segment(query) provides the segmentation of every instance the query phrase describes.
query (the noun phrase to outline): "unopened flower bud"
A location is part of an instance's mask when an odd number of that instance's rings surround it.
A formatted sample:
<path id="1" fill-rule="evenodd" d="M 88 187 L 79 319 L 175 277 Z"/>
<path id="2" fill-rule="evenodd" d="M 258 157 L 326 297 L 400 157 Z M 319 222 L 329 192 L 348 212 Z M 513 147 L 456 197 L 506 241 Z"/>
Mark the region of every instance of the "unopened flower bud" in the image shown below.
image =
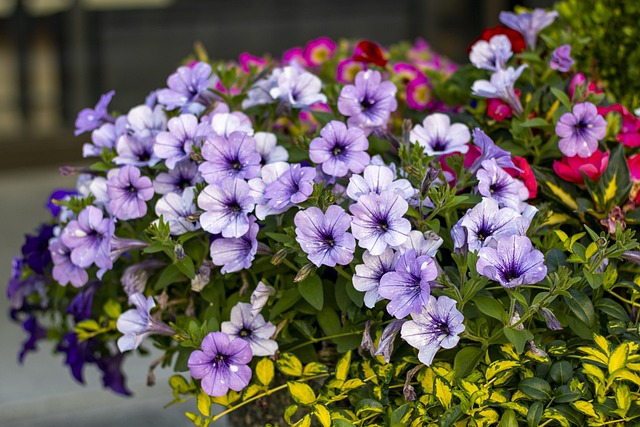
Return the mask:
<path id="1" fill-rule="evenodd" d="M 548 357 L 548 354 L 544 351 L 538 348 L 533 340 L 528 343 L 530 344 L 531 352 L 534 356 L 539 357 L 544 357 L 544 358 Z"/>
<path id="2" fill-rule="evenodd" d="M 190 222 L 194 223 L 198 221 L 200 216 L 200 213 L 193 213 L 195 214 L 191 214 L 186 217 L 186 220 Z"/>
<path id="3" fill-rule="evenodd" d="M 627 261 L 632 262 L 636 264 L 640 264 L 640 252 L 638 251 L 628 251 L 622 254 L 622 258 Z"/>
<path id="4" fill-rule="evenodd" d="M 315 264 L 309 263 L 308 263 L 301 268 L 297 274 L 294 279 L 294 283 L 298 283 L 305 280 L 316 268 Z"/>
<path id="5" fill-rule="evenodd" d="M 271 263 L 274 265 L 278 265 L 282 263 L 288 254 L 289 250 L 287 249 L 281 249 L 275 253 L 271 259 Z"/>
<path id="6" fill-rule="evenodd" d="M 421 188 L 421 194 L 426 195 L 433 182 L 438 178 L 439 174 L 439 170 L 436 168 L 428 168 L 428 169 L 422 181 Z"/>
<path id="7" fill-rule="evenodd" d="M 186 254 L 182 245 L 178 244 L 176 244 L 174 248 L 174 253 L 176 257 L 177 260 L 181 260 L 185 258 L 186 256 Z"/>
<path id="8" fill-rule="evenodd" d="M 518 323 L 521 319 L 520 314 L 516 311 L 515 310 L 512 318 L 510 322 L 510 325 L 514 325 Z M 524 325 L 520 324 L 515 327 L 516 330 L 524 330 Z"/>
<path id="9" fill-rule="evenodd" d="M 544 307 L 540 309 L 540 312 L 543 317 L 544 318 L 548 328 L 551 330 L 562 330 L 563 328 L 551 310 L 548 309 Z"/>
<path id="10" fill-rule="evenodd" d="M 273 254 L 273 252 L 269 246 L 261 242 L 258 242 L 258 244 L 256 252 L 259 255 L 269 255 Z"/>
<path id="11" fill-rule="evenodd" d="M 191 152 L 189 155 L 189 157 L 193 160 L 197 162 L 203 162 L 204 160 L 203 156 L 199 153 L 195 152 Z"/>

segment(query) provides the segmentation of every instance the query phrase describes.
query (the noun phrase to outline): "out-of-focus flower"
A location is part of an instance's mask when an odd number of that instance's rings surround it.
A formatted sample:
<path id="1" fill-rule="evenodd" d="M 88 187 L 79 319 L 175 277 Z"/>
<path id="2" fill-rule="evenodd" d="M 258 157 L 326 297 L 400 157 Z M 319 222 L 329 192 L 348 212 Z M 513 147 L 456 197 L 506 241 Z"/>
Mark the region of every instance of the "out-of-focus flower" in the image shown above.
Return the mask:
<path id="1" fill-rule="evenodd" d="M 505 35 L 494 35 L 488 42 L 484 40 L 480 40 L 473 45 L 469 57 L 472 64 L 477 68 L 493 71 L 504 68 L 508 60 L 513 54 L 509 38 Z"/>
<path id="2" fill-rule="evenodd" d="M 355 48 L 353 56 L 353 60 L 358 62 L 374 64 L 382 67 L 386 66 L 388 61 L 384 58 L 384 54 L 380 46 L 373 42 L 367 40 L 363 40 L 358 43 Z"/>
<path id="3" fill-rule="evenodd" d="M 136 349 L 146 337 L 152 334 L 172 335 L 176 332 L 161 321 L 154 319 L 149 312 L 156 306 L 152 296 L 145 299 L 143 293 L 135 293 L 129 297 L 129 303 L 137 307 L 121 314 L 118 319 L 116 324 L 118 331 L 124 335 L 117 340 L 118 347 L 121 352 Z"/>
<path id="4" fill-rule="evenodd" d="M 75 128 L 76 126 L 75 135 L 77 136 L 85 132 L 94 130 L 104 123 L 112 121 L 113 119 L 108 113 L 107 109 L 109 104 L 115 93 L 115 91 L 111 91 L 101 96 L 98 102 L 93 109 L 91 108 L 87 108 L 80 111 L 75 122 Z"/>
<path id="5" fill-rule="evenodd" d="M 598 114 L 604 117 L 611 112 L 616 112 L 620 114 L 622 121 L 622 126 L 619 133 L 616 137 L 618 141 L 628 147 L 640 147 L 640 118 L 630 112 L 623 106 L 619 104 L 615 104 L 609 107 L 597 106 Z"/>
<path id="6" fill-rule="evenodd" d="M 560 161 L 555 160 L 553 164 L 553 168 L 557 175 L 566 181 L 572 182 L 580 185 L 584 184 L 584 178 L 582 173 L 586 174 L 592 180 L 597 181 L 607 167 L 609 159 L 609 152 L 604 153 L 597 149 L 591 156 L 584 158 L 578 156 L 570 157 L 564 156 Z"/>
<path id="7" fill-rule="evenodd" d="M 308 66 L 318 66 L 322 64 L 333 57 L 336 49 L 336 43 L 328 37 L 321 37 L 316 39 L 309 41 L 305 47 L 303 55 Z"/>
<path id="8" fill-rule="evenodd" d="M 521 33 L 530 48 L 535 51 L 538 33 L 549 25 L 551 25 L 558 15 L 557 11 L 546 12 L 544 9 L 537 8 L 532 11 L 518 14 L 504 11 L 500 13 L 499 18 L 502 23 L 511 28 Z"/>
<path id="9" fill-rule="evenodd" d="M 560 46 L 554 50 L 550 59 L 550 68 L 558 70 L 562 72 L 568 72 L 575 61 L 570 57 L 571 49 L 571 45 L 566 45 Z"/>

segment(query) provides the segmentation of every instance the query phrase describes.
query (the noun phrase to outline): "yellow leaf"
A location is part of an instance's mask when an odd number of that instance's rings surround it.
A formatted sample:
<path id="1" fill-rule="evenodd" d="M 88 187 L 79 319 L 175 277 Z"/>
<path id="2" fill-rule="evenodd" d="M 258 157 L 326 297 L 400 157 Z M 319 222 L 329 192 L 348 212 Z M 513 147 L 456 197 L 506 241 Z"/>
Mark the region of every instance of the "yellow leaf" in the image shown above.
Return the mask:
<path id="1" fill-rule="evenodd" d="M 605 353 L 607 357 L 610 355 L 609 344 L 607 340 L 603 336 L 595 334 L 594 336 L 594 340 L 597 346 Z"/>
<path id="2" fill-rule="evenodd" d="M 514 410 L 515 411 L 520 415 L 526 417 L 529 411 L 529 409 L 527 406 L 520 404 L 516 402 L 506 402 L 500 404 L 501 407 Z"/>
<path id="3" fill-rule="evenodd" d="M 312 419 L 311 414 L 308 414 L 294 424 L 293 423 L 293 427 L 310 427 L 311 425 Z"/>
<path id="4" fill-rule="evenodd" d="M 608 369 L 610 374 L 624 367 L 627 359 L 627 354 L 628 348 L 626 343 L 622 343 L 614 350 L 609 359 L 608 365 Z"/>
<path id="5" fill-rule="evenodd" d="M 327 366 L 317 362 L 311 362 L 305 366 L 303 372 L 303 376 L 313 376 L 327 373 L 329 371 L 328 370 Z"/>
<path id="6" fill-rule="evenodd" d="M 578 205 L 576 201 L 567 193 L 564 190 L 550 182 L 546 182 L 546 184 L 554 195 L 555 195 L 564 203 L 569 207 L 574 210 L 578 210 Z"/>
<path id="7" fill-rule="evenodd" d="M 330 413 L 327 409 L 327 408 L 321 405 L 314 405 L 314 413 L 319 422 L 321 423 L 323 427 L 330 427 L 331 425 L 331 417 Z"/>
<path id="8" fill-rule="evenodd" d="M 589 347 L 579 347 L 578 350 L 582 352 L 588 354 L 582 358 L 606 365 L 608 364 L 608 355 L 603 353 L 596 349 Z"/>
<path id="9" fill-rule="evenodd" d="M 555 229 L 557 230 L 553 230 L 557 236 L 560 240 L 563 243 L 569 239 L 568 235 L 563 231 L 561 230 Z"/>
<path id="10" fill-rule="evenodd" d="M 631 403 L 631 394 L 629 388 L 626 384 L 618 384 L 616 391 L 616 395 L 615 400 L 618 407 L 621 411 L 621 415 L 625 417 L 630 407 Z"/>
<path id="11" fill-rule="evenodd" d="M 459 385 L 465 393 L 469 396 L 473 395 L 473 394 L 479 390 L 479 387 L 475 384 L 471 382 L 460 379 L 458 382 Z"/>
<path id="12" fill-rule="evenodd" d="M 208 395 L 202 390 L 201 390 L 197 397 L 197 406 L 200 413 L 206 417 L 210 416 L 211 401 L 211 397 Z"/>
<path id="13" fill-rule="evenodd" d="M 498 422 L 499 420 L 499 415 L 495 410 L 491 409 L 484 409 L 474 415 L 474 419 L 476 426 L 481 427 L 487 427 Z"/>
<path id="14" fill-rule="evenodd" d="M 584 373 L 595 381 L 596 380 L 601 383 L 605 383 L 605 378 L 604 374 L 601 369 L 600 369 L 594 365 L 588 364 L 584 364 L 583 367 Z"/>
<path id="15" fill-rule="evenodd" d="M 542 419 L 552 419 L 556 421 L 563 427 L 570 427 L 570 424 L 567 418 L 563 415 L 556 409 L 552 408 L 548 408 L 550 409 L 546 409 L 543 413 Z"/>
<path id="16" fill-rule="evenodd" d="M 546 120 L 550 122 L 553 118 L 553 115 L 559 106 L 560 105 L 560 101 L 558 100 L 556 100 L 549 109 L 549 110 L 546 116 Z"/>
<path id="17" fill-rule="evenodd" d="M 433 394 L 435 377 L 433 369 L 430 367 L 425 368 L 427 369 L 422 369 L 418 375 L 420 381 L 425 393 L 430 395 Z"/>
<path id="18" fill-rule="evenodd" d="M 274 377 L 274 362 L 267 358 L 262 358 L 258 363 L 255 370 L 258 381 L 265 386 L 268 386 L 272 381 Z"/>
<path id="19" fill-rule="evenodd" d="M 607 204 L 606 203 L 614 198 L 616 194 L 617 190 L 617 175 L 614 175 L 612 179 L 608 184 L 605 190 L 603 204 Z"/>
<path id="20" fill-rule="evenodd" d="M 617 371 L 614 375 L 612 375 L 613 379 L 621 379 L 630 381 L 634 383 L 639 386 L 640 386 L 640 378 L 637 374 L 633 373 L 626 369 L 622 369 Z"/>
<path id="21" fill-rule="evenodd" d="M 500 347 L 501 351 L 510 359 L 518 361 L 520 360 L 520 356 L 515 352 L 515 347 L 511 344 L 505 344 Z"/>
<path id="22" fill-rule="evenodd" d="M 453 396 L 450 387 L 440 378 L 436 378 L 435 383 L 435 391 L 436 397 L 440 403 L 445 409 L 449 409 L 451 405 Z"/>
<path id="23" fill-rule="evenodd" d="M 310 386 L 304 383 L 296 381 L 288 381 L 287 384 L 289 392 L 292 397 L 297 403 L 305 405 L 309 405 L 315 402 L 316 398 L 315 394 L 313 390 Z"/>
<path id="24" fill-rule="evenodd" d="M 592 404 L 588 402 L 584 401 L 576 401 L 570 403 L 574 408 L 588 416 L 593 417 L 597 417 L 597 415 Z"/>
<path id="25" fill-rule="evenodd" d="M 351 352 L 349 351 L 337 362 L 336 369 L 335 373 L 336 379 L 344 381 L 347 379 L 348 374 L 350 366 L 351 356 Z"/>
<path id="26" fill-rule="evenodd" d="M 585 253 L 585 259 L 589 259 L 597 252 L 598 248 L 597 244 L 594 242 L 593 242 L 586 248 Z"/>
<path id="27" fill-rule="evenodd" d="M 568 215 L 562 213 L 558 213 L 554 212 L 550 215 L 549 215 L 543 224 L 545 226 L 550 226 L 564 223 L 568 221 L 568 220 L 572 218 Z"/>
<path id="28" fill-rule="evenodd" d="M 345 381 L 341 388 L 341 391 L 346 391 L 354 389 L 363 386 L 365 383 L 361 379 L 357 378 L 353 379 L 352 379 Z"/>
<path id="29" fill-rule="evenodd" d="M 505 360 L 499 360 L 492 363 L 487 369 L 485 374 L 487 382 L 494 378 L 499 373 L 514 369 L 516 367 L 520 366 L 520 362 Z"/>
<path id="30" fill-rule="evenodd" d="M 263 388 L 263 387 L 257 384 L 250 384 L 244 391 L 243 396 L 243 400 L 249 399 L 257 394 L 264 389 Z"/>
<path id="31" fill-rule="evenodd" d="M 299 359 L 294 355 L 290 353 L 282 353 L 279 357 L 276 363 L 279 370 L 286 375 L 293 376 L 301 376 L 303 372 L 303 366 Z"/>

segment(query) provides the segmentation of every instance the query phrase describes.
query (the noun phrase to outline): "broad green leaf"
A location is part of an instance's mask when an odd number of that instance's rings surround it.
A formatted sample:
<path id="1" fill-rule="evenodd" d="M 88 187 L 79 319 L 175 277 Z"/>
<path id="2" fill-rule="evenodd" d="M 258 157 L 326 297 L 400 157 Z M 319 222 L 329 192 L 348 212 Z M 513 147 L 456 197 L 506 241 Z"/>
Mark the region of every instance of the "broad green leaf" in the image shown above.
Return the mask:
<path id="1" fill-rule="evenodd" d="M 549 374 L 552 380 L 561 385 L 566 384 L 573 376 L 573 370 L 570 363 L 565 360 L 561 360 L 563 361 L 558 361 L 553 364 L 550 369 Z"/>
<path id="2" fill-rule="evenodd" d="M 176 261 L 175 265 L 182 273 L 190 279 L 195 279 L 195 269 L 193 261 L 189 256 L 185 256 L 183 259 Z"/>
<path id="3" fill-rule="evenodd" d="M 171 264 L 164 269 L 158 278 L 154 286 L 154 290 L 161 290 L 174 283 L 187 280 L 185 276 L 175 264 Z"/>
<path id="4" fill-rule="evenodd" d="M 469 346 L 460 350 L 456 355 L 454 361 L 454 370 L 457 378 L 463 378 L 470 374 L 480 361 L 486 351 L 479 347 Z"/>
<path id="5" fill-rule="evenodd" d="M 526 395 L 535 400 L 545 401 L 550 400 L 553 394 L 552 389 L 549 383 L 542 379 L 535 377 L 523 379 L 518 386 L 518 389 Z"/>
<path id="6" fill-rule="evenodd" d="M 483 314 L 485 314 L 502 322 L 506 312 L 500 301 L 493 298 L 477 296 L 472 300 Z"/>
<path id="7" fill-rule="evenodd" d="M 590 298 L 582 292 L 575 289 L 569 289 L 571 297 L 563 297 L 566 304 L 579 320 L 588 326 L 594 325 L 595 321 L 595 311 Z"/>
<path id="8" fill-rule="evenodd" d="M 270 320 L 274 320 L 277 316 L 287 310 L 293 306 L 302 298 L 297 287 L 292 287 L 294 288 L 289 289 L 279 298 L 271 309 L 270 314 Z"/>
<path id="9" fill-rule="evenodd" d="M 298 284 L 299 291 L 303 298 L 317 310 L 322 310 L 324 302 L 324 292 L 321 278 L 315 274 L 308 277 L 304 280 Z"/>
<path id="10" fill-rule="evenodd" d="M 525 330 L 519 330 L 514 328 L 510 326 L 508 326 L 503 329 L 504 334 L 509 341 L 513 344 L 517 353 L 519 354 L 523 353 L 526 344 L 528 340 L 533 339 L 533 337 L 531 333 Z"/>
<path id="11" fill-rule="evenodd" d="M 570 111 L 572 110 L 572 105 L 570 100 L 568 96 L 563 90 L 553 87 L 551 87 L 550 90 L 553 94 L 569 112 Z"/>

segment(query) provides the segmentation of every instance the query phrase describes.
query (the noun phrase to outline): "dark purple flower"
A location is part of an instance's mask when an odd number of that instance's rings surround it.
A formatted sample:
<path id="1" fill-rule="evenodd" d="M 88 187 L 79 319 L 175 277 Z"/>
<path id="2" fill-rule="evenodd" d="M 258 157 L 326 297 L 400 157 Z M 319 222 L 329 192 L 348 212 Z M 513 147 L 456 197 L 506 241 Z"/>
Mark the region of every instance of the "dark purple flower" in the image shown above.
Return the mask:
<path id="1" fill-rule="evenodd" d="M 411 314 L 412 320 L 402 324 L 401 336 L 408 344 L 419 350 L 418 357 L 421 362 L 428 366 L 432 364 L 435 355 L 440 348 L 450 349 L 456 346 L 459 340 L 459 334 L 465 330 L 464 317 L 461 312 L 456 309 L 456 301 L 446 296 L 441 296 L 437 299 L 432 295 L 420 310 Z"/>
<path id="2" fill-rule="evenodd" d="M 248 385 L 252 375 L 252 370 L 246 365 L 252 360 L 252 351 L 247 341 L 240 339 L 230 340 L 228 335 L 222 332 L 211 332 L 202 340 L 202 350 L 196 350 L 191 353 L 188 362 L 190 373 L 195 379 L 202 379 L 201 385 L 204 392 L 211 396 L 225 396 L 229 389 L 240 391 Z"/>
<path id="3" fill-rule="evenodd" d="M 47 330 L 39 325 L 35 316 L 29 316 L 23 324 L 23 328 L 28 335 L 28 338 L 22 343 L 22 348 L 18 355 L 18 362 L 22 364 L 27 353 L 31 351 L 37 351 L 37 341 L 47 338 Z"/>
<path id="4" fill-rule="evenodd" d="M 269 183 L 265 188 L 264 196 L 268 201 L 269 205 L 278 210 L 301 203 L 309 198 L 313 191 L 313 181 L 316 176 L 316 170 L 311 167 L 303 167 L 299 164 L 289 165 L 289 169 L 283 172 L 276 181 Z"/>
<path id="5" fill-rule="evenodd" d="M 68 223 L 61 235 L 61 240 L 67 247 L 71 249 L 71 261 L 79 267 L 86 268 L 94 263 L 100 268 L 110 269 L 112 266 L 112 261 L 110 256 L 111 248 L 111 239 L 114 234 L 114 220 L 109 218 L 103 218 L 102 211 L 92 206 L 89 206 L 80 212 L 77 220 L 73 220 Z"/>
<path id="6" fill-rule="evenodd" d="M 14 318 L 18 311 L 28 311 L 31 309 L 26 300 L 28 296 L 36 292 L 40 294 L 40 304 L 44 306 L 47 301 L 46 295 L 47 289 L 42 276 L 34 274 L 23 277 L 23 273 L 24 261 L 18 257 L 14 257 L 12 261 L 12 273 L 7 288 L 7 297 L 10 301 L 11 313 L 11 317 Z"/>
<path id="7" fill-rule="evenodd" d="M 550 68 L 558 70 L 562 72 L 568 72 L 575 61 L 570 57 L 571 51 L 571 45 L 567 44 L 558 47 L 554 50 L 550 59 Z"/>
<path id="8" fill-rule="evenodd" d="M 478 181 L 478 191 L 482 196 L 496 200 L 501 207 L 508 207 L 518 211 L 520 210 L 520 203 L 528 198 L 528 191 L 525 186 L 511 176 L 503 169 L 498 165 L 495 159 L 490 159 L 484 161 L 476 174 Z"/>
<path id="9" fill-rule="evenodd" d="M 90 339 L 79 342 L 76 332 L 71 332 L 64 336 L 56 348 L 57 351 L 67 354 L 66 355 L 64 364 L 68 365 L 74 378 L 83 385 L 85 382 L 83 374 L 83 370 L 85 363 L 91 363 L 95 361 L 92 352 L 92 348 L 94 345 L 94 341 Z"/>
<path id="10" fill-rule="evenodd" d="M 340 113 L 349 117 L 348 122 L 349 126 L 362 128 L 368 135 L 373 129 L 385 128 L 391 112 L 396 110 L 397 102 L 395 97 L 397 90 L 396 86 L 390 81 L 381 82 L 382 76 L 378 71 L 367 70 L 358 72 L 355 78 L 355 84 L 344 86 L 339 96 L 337 105 Z"/>
<path id="11" fill-rule="evenodd" d="M 401 329 L 403 324 L 407 321 L 403 320 L 393 320 L 386 326 L 381 335 L 375 355 L 379 355 L 383 356 L 385 363 L 390 363 L 391 359 L 391 355 L 394 349 L 394 341 Z"/>
<path id="12" fill-rule="evenodd" d="M 199 62 L 192 67 L 186 66 L 179 67 L 175 73 L 170 75 L 167 80 L 167 84 L 168 88 L 157 90 L 157 99 L 158 103 L 165 105 L 168 110 L 180 107 L 182 111 L 197 114 L 203 111 L 213 98 L 213 94 L 208 90 L 212 82 L 212 67 L 208 64 L 203 62 Z"/>
<path id="13" fill-rule="evenodd" d="M 168 123 L 169 132 L 161 132 L 156 137 L 156 142 L 154 146 L 154 152 L 157 157 L 164 159 L 166 164 L 169 169 L 174 169 L 177 162 L 188 158 L 193 151 L 193 146 L 200 148 L 207 135 L 206 130 L 204 126 L 199 125 L 197 117 L 191 114 L 185 114 L 170 119 Z"/>
<path id="14" fill-rule="evenodd" d="M 452 124 L 448 115 L 440 113 L 434 113 L 425 118 L 422 125 L 418 124 L 411 130 L 410 137 L 410 141 L 419 145 L 424 148 L 424 154 L 431 156 L 449 154 L 458 152 L 463 154 L 467 152 L 469 148 L 468 143 L 470 139 L 469 129 L 466 125 L 459 123 Z"/>
<path id="15" fill-rule="evenodd" d="M 124 395 L 132 395 L 131 391 L 127 389 L 125 382 L 126 382 L 126 378 L 122 371 L 122 362 L 125 358 L 123 353 L 113 355 L 105 356 L 97 359 L 96 363 L 98 367 L 103 373 L 103 377 L 102 379 L 104 387 L 108 388 L 116 393 Z"/>
<path id="16" fill-rule="evenodd" d="M 330 121 L 320 132 L 320 136 L 311 141 L 309 151 L 310 159 L 314 162 L 322 165 L 323 172 L 331 176 L 340 177 L 344 176 L 350 171 L 357 173 L 361 173 L 370 162 L 370 155 L 365 151 L 369 148 L 369 144 L 364 132 L 358 127 L 349 128 L 343 123 L 336 121 Z"/>
<path id="17" fill-rule="evenodd" d="M 336 265 L 347 265 L 352 261 L 355 248 L 355 240 L 351 233 L 347 232 L 351 224 L 351 217 L 340 206 L 330 205 L 324 214 L 318 207 L 311 207 L 296 214 L 294 221 L 296 228 L 296 239 L 302 249 L 308 256 L 309 261 L 317 266 L 326 265 L 332 267 Z"/>
<path id="18" fill-rule="evenodd" d="M 146 337 L 153 334 L 170 335 L 175 334 L 175 331 L 160 320 L 152 318 L 150 311 L 156 306 L 152 296 L 149 296 L 146 300 L 143 294 L 138 292 L 129 297 L 129 304 L 135 305 L 136 309 L 131 309 L 121 314 L 118 319 L 116 324 L 118 331 L 124 334 L 117 341 L 118 348 L 122 352 L 138 348 L 139 346 Z"/>
<path id="19" fill-rule="evenodd" d="M 544 255 L 533 247 L 530 239 L 525 236 L 512 235 L 500 238 L 495 248 L 491 247 L 484 247 L 479 250 L 476 268 L 478 273 L 498 282 L 507 289 L 522 285 L 538 283 L 545 278 L 547 271 L 544 261 Z"/>
<path id="20" fill-rule="evenodd" d="M 365 167 L 363 176 L 353 174 L 350 178 L 346 191 L 348 196 L 353 200 L 357 201 L 360 196 L 372 193 L 380 194 L 384 191 L 392 191 L 401 195 L 403 199 L 407 200 L 414 196 L 416 190 L 412 186 L 408 180 L 404 179 L 395 180 L 395 170 L 383 165 L 376 165 L 372 164 Z"/>
<path id="21" fill-rule="evenodd" d="M 109 209 L 113 216 L 121 220 L 126 220 L 144 217 L 147 211 L 147 206 L 146 201 L 150 200 L 153 196 L 154 192 L 151 180 L 145 176 L 141 176 L 139 169 L 134 166 L 127 165 L 119 169 L 115 169 L 109 172 L 109 177 L 107 183 L 109 202 Z"/>
<path id="22" fill-rule="evenodd" d="M 75 196 L 78 195 L 78 192 L 74 190 L 59 189 L 52 192 L 46 205 L 49 210 L 54 218 L 58 218 L 61 210 L 61 206 L 57 205 L 56 202 L 61 201 L 67 199 L 71 196 Z"/>
<path id="23" fill-rule="evenodd" d="M 593 103 L 586 102 L 577 104 L 573 108 L 572 113 L 567 113 L 563 114 L 556 125 L 556 134 L 561 138 L 558 144 L 560 150 L 565 156 L 570 157 L 578 156 L 582 158 L 587 158 L 594 154 L 598 147 L 598 141 L 603 139 L 606 134 L 607 123 L 605 119 L 598 114 L 597 108 Z"/>
<path id="24" fill-rule="evenodd" d="M 476 251 L 490 243 L 494 239 L 504 236 L 514 235 L 519 234 L 519 224 L 525 219 L 516 211 L 507 207 L 500 209 L 497 201 L 489 198 L 483 198 L 482 202 L 478 204 L 471 209 L 461 218 L 457 225 L 461 227 L 464 234 L 461 239 L 456 238 L 452 229 L 452 234 L 455 249 L 461 249 L 466 244 L 469 251 Z"/>
<path id="25" fill-rule="evenodd" d="M 410 222 L 402 216 L 408 211 L 408 204 L 398 193 L 386 190 L 379 194 L 373 193 L 361 196 L 356 204 L 352 204 L 349 208 L 353 216 L 351 227 L 353 235 L 358 241 L 359 246 L 368 250 L 373 255 L 381 255 L 387 247 L 398 247 L 406 241 L 411 228 Z"/>
<path id="26" fill-rule="evenodd" d="M 202 178 L 198 171 L 198 165 L 194 162 L 187 159 L 177 163 L 174 168 L 167 173 L 165 172 L 159 173 L 153 182 L 155 192 L 159 194 L 180 193 L 185 189 L 196 185 L 196 183 L 201 182 Z"/>
<path id="27" fill-rule="evenodd" d="M 24 259 L 28 266 L 36 273 L 42 275 L 44 271 L 51 263 L 51 256 L 48 247 L 49 240 L 53 237 L 53 225 L 44 224 L 40 226 L 37 235 L 25 235 L 25 242 L 22 247 L 21 251 Z"/>
<path id="28" fill-rule="evenodd" d="M 206 182 L 211 183 L 216 183 L 226 177 L 230 177 L 244 179 L 250 179 L 258 175 L 260 168 L 261 156 L 256 150 L 256 142 L 252 137 L 243 132 L 233 132 L 228 137 L 220 136 L 215 136 L 205 141 L 202 150 L 202 155 L 206 161 L 200 165 L 199 170 Z"/>
<path id="29" fill-rule="evenodd" d="M 239 238 L 221 238 L 212 240 L 210 254 L 214 265 L 222 266 L 221 273 L 224 274 L 239 271 L 250 267 L 255 257 L 257 250 L 258 242 L 256 237 L 260 227 L 256 223 L 254 217 L 249 217 L 249 231 Z"/>
<path id="30" fill-rule="evenodd" d="M 155 212 L 158 217 L 162 216 L 164 222 L 169 223 L 171 234 L 176 235 L 180 235 L 190 231 L 194 231 L 200 228 L 198 221 L 190 220 L 190 216 L 196 213 L 197 209 L 194 197 L 194 188 L 190 187 L 185 189 L 182 193 L 168 193 L 156 202 Z"/>
<path id="31" fill-rule="evenodd" d="M 389 272 L 383 275 L 378 291 L 382 297 L 390 300 L 387 306 L 387 311 L 393 316 L 400 319 L 413 312 L 420 312 L 422 307 L 426 304 L 430 295 L 430 282 L 434 280 L 438 275 L 436 265 L 432 258 L 425 256 L 416 256 L 415 250 L 407 250 L 399 259 L 396 264 L 395 271 Z"/>
<path id="32" fill-rule="evenodd" d="M 252 315 L 252 305 L 248 303 L 244 303 L 240 302 L 231 309 L 230 317 L 230 321 L 222 322 L 221 327 L 221 332 L 225 333 L 233 340 L 240 339 L 246 341 L 250 346 L 253 356 L 272 356 L 277 352 L 278 348 L 277 342 L 271 338 L 276 331 L 276 326 L 270 322 L 266 322 L 262 314 Z"/>
<path id="33" fill-rule="evenodd" d="M 107 109 L 109 104 L 115 93 L 115 91 L 111 91 L 99 97 L 101 98 L 93 109 L 89 108 L 84 109 L 79 113 L 75 122 L 76 129 L 74 134 L 77 136 L 85 132 L 94 130 L 106 121 L 110 121 L 113 119 L 108 114 Z"/>
<path id="34" fill-rule="evenodd" d="M 254 208 L 254 199 L 249 195 L 250 189 L 247 183 L 240 179 L 228 177 L 215 184 L 211 184 L 204 188 L 198 197 L 198 206 L 205 211 L 200 217 L 201 227 L 212 234 L 220 234 L 227 238 L 243 236 L 249 230 L 250 226 L 248 215 Z"/>
<path id="35" fill-rule="evenodd" d="M 470 173 L 475 174 L 485 160 L 494 159 L 501 168 L 512 168 L 521 171 L 521 169 L 514 164 L 510 153 L 497 146 L 481 129 L 475 128 L 473 131 L 473 143 L 480 148 L 481 154 L 473 163 L 469 169 Z"/>
<path id="36" fill-rule="evenodd" d="M 543 29 L 552 24 L 558 15 L 558 11 L 547 12 L 543 9 L 538 8 L 530 12 L 517 14 L 504 11 L 500 13 L 499 17 L 500 21 L 508 27 L 519 32 L 524 37 L 527 44 L 532 50 L 535 50 L 538 33 Z"/>
<path id="37" fill-rule="evenodd" d="M 55 238 L 50 241 L 49 248 L 53 263 L 52 276 L 59 284 L 64 286 L 69 283 L 75 287 L 80 287 L 87 283 L 89 276 L 85 269 L 74 264 L 71 259 L 71 250 L 64 244 L 60 238 Z"/>
<path id="38" fill-rule="evenodd" d="M 76 323 L 90 318 L 92 309 L 94 294 L 100 282 L 93 282 L 78 292 L 78 293 L 69 304 L 66 311 L 73 316 Z"/>
<path id="39" fill-rule="evenodd" d="M 388 272 L 394 271 L 398 256 L 391 248 L 387 248 L 383 253 L 377 256 L 372 255 L 369 251 L 365 251 L 363 255 L 363 264 L 357 265 L 355 267 L 356 274 L 352 278 L 354 288 L 359 291 L 365 292 L 364 301 L 366 307 L 373 308 L 378 301 L 382 299 L 378 292 L 381 278 Z"/>

